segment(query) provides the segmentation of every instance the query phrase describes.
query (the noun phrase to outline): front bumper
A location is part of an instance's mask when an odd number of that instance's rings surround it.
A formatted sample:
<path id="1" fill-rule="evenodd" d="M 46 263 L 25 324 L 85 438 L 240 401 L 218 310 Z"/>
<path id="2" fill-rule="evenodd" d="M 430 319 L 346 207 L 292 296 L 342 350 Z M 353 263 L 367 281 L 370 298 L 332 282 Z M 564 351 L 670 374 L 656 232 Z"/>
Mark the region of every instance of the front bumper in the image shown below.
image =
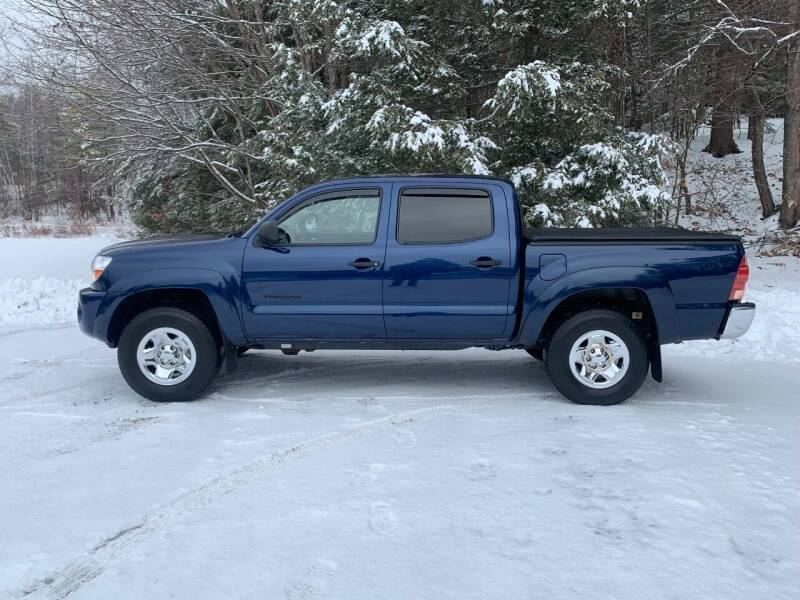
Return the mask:
<path id="1" fill-rule="evenodd" d="M 106 292 L 94 290 L 93 288 L 83 288 L 79 293 L 77 312 L 77 318 L 79 326 L 82 332 L 89 336 L 108 343 L 107 334 L 107 307 L 110 294 Z"/>
<path id="2" fill-rule="evenodd" d="M 749 330 L 755 315 L 755 309 L 756 307 L 754 303 L 738 303 L 730 305 L 719 339 L 734 339 L 743 335 Z"/>

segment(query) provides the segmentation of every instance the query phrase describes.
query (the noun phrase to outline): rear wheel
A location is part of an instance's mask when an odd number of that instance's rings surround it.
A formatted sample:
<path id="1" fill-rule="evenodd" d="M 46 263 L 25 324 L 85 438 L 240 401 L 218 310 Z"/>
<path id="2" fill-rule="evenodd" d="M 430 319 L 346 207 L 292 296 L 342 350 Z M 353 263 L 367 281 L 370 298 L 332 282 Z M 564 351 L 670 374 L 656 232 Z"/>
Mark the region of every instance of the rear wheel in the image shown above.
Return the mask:
<path id="1" fill-rule="evenodd" d="M 194 314 L 177 308 L 163 307 L 144 311 L 131 320 L 122 332 L 117 353 L 118 363 L 124 379 L 132 389 L 145 398 L 161 402 L 193 400 L 204 392 L 217 376 L 220 366 L 220 349 L 208 326 Z"/>
<path id="2" fill-rule="evenodd" d="M 646 343 L 641 334 L 630 319 L 619 313 L 607 310 L 590 310 L 573 316 L 560 325 L 550 340 L 545 357 L 545 366 L 556 388 L 569 399 L 579 404 L 598 405 L 613 405 L 624 401 L 637 391 L 646 377 L 649 363 Z"/>

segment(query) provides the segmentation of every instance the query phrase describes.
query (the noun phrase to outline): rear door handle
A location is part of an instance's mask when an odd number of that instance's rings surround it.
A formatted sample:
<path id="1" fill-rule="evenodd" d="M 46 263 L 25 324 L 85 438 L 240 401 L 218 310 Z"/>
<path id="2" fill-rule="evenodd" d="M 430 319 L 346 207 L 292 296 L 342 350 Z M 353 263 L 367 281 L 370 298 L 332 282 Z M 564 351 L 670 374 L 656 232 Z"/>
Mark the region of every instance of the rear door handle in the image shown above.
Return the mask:
<path id="1" fill-rule="evenodd" d="M 475 267 L 480 268 L 490 268 L 502 265 L 504 263 L 500 260 L 497 260 L 486 257 L 481 257 L 477 259 L 470 262 L 469 264 Z"/>
<path id="2" fill-rule="evenodd" d="M 367 258 L 359 258 L 355 260 L 348 263 L 349 266 L 359 270 L 379 267 L 380 263 Z"/>

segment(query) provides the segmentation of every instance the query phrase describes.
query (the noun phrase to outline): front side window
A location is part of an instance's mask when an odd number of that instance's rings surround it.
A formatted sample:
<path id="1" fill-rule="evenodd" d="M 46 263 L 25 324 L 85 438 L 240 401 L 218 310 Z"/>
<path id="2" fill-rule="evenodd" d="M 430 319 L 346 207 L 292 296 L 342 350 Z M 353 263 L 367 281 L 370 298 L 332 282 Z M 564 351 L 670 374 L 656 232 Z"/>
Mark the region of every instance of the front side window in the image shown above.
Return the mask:
<path id="1" fill-rule="evenodd" d="M 339 192 L 322 194 L 306 202 L 298 209 L 279 221 L 279 226 L 290 245 L 315 245 L 335 244 L 350 245 L 371 245 L 376 239 L 380 201 L 380 190 L 371 189 L 367 190 L 350 190 Z"/>
<path id="2" fill-rule="evenodd" d="M 397 236 L 398 242 L 408 244 L 456 243 L 484 238 L 492 234 L 493 228 L 493 218 L 491 196 L 484 190 L 445 188 L 410 188 L 401 191 L 398 215 Z"/>

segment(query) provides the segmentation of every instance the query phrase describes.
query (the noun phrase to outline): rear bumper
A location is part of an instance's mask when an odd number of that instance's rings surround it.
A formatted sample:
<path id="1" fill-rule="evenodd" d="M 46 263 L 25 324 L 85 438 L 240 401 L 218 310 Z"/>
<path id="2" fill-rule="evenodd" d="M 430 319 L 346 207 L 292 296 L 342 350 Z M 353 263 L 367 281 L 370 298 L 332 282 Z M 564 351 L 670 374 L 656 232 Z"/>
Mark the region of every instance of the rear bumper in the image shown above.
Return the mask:
<path id="1" fill-rule="evenodd" d="M 755 311 L 756 307 L 754 303 L 737 303 L 730 306 L 720 335 L 718 339 L 734 339 L 743 335 L 749 330 L 755 315 Z"/>

